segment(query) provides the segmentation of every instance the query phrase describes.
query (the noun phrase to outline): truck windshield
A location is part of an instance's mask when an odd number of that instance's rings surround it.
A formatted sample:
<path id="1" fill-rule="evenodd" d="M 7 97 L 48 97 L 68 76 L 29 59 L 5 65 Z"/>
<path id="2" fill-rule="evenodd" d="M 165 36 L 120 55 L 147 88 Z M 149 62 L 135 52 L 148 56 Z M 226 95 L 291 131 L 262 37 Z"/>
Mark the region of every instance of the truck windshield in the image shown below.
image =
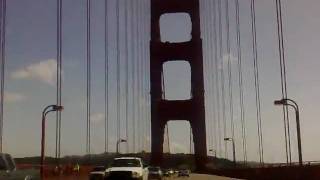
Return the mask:
<path id="1" fill-rule="evenodd" d="M 140 167 L 141 165 L 139 160 L 133 159 L 118 159 L 114 160 L 111 166 L 114 167 Z"/>

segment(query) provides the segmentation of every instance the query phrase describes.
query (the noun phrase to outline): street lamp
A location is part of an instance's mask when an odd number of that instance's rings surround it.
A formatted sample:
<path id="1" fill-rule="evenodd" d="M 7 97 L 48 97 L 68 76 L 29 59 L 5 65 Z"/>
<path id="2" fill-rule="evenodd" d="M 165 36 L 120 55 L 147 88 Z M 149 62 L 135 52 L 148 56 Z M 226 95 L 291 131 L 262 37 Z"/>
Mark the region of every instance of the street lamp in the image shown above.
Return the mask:
<path id="1" fill-rule="evenodd" d="M 117 141 L 116 148 L 116 154 L 119 154 L 119 147 L 120 143 L 126 142 L 128 141 L 124 139 L 120 139 Z"/>
<path id="2" fill-rule="evenodd" d="M 41 154 L 40 171 L 41 179 L 44 179 L 44 169 L 45 151 L 45 129 L 46 115 L 50 112 L 57 111 L 61 111 L 63 110 L 63 106 L 54 105 L 50 105 L 45 108 L 44 109 L 42 113 L 42 127 L 41 144 Z"/>
<path id="3" fill-rule="evenodd" d="M 236 164 L 236 158 L 235 147 L 235 143 L 233 138 L 224 138 L 224 141 L 231 141 L 232 142 L 233 154 L 233 160 L 235 166 Z"/>
<path id="4" fill-rule="evenodd" d="M 301 166 L 303 165 L 302 156 L 301 138 L 300 125 L 299 108 L 298 104 L 293 100 L 289 99 L 280 99 L 282 100 L 278 100 L 274 101 L 274 105 L 281 105 L 293 107 L 295 111 L 296 119 L 297 136 L 298 150 L 299 161 L 299 165 Z"/>

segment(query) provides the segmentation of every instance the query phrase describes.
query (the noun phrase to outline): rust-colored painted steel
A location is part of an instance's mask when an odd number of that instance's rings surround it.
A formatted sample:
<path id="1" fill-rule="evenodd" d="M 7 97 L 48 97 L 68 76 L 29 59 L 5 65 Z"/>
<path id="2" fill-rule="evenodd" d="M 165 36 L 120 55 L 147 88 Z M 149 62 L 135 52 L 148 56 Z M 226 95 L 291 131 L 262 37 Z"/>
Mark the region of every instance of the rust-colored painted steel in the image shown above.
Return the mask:
<path id="1" fill-rule="evenodd" d="M 203 168 L 206 161 L 207 154 L 206 143 L 205 108 L 204 105 L 204 89 L 203 66 L 202 43 L 200 36 L 200 25 L 199 0 L 151 0 L 151 37 L 150 48 L 151 56 L 150 63 L 151 85 L 151 118 L 152 148 L 151 163 L 154 165 L 161 165 L 163 156 L 164 127 L 167 122 L 173 120 L 185 120 L 189 121 L 192 128 L 194 142 L 195 156 L 198 170 L 199 169 Z M 188 62 L 191 68 L 191 81 L 192 97 L 188 100 L 181 100 L 171 101 L 162 99 L 162 80 L 161 82 L 163 64 L 167 61 L 184 60 Z M 179 13 L 181 12 L 189 14 L 192 22 L 192 39 L 188 42 L 176 43 L 160 42 L 160 27 L 159 22 L 161 15 L 168 13 Z"/>

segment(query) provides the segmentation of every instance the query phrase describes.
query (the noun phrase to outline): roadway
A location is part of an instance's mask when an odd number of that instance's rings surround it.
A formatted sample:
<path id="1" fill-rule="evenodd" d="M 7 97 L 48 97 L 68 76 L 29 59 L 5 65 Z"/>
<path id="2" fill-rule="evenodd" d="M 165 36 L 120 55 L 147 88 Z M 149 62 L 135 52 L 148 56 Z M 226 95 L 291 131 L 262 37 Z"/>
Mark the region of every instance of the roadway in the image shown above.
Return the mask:
<path id="1" fill-rule="evenodd" d="M 208 175 L 198 174 L 191 174 L 189 178 L 188 177 L 184 177 L 180 178 L 176 177 L 165 178 L 164 180 L 231 180 L 232 178 L 223 177 L 219 176 Z"/>
<path id="2" fill-rule="evenodd" d="M 190 177 L 184 177 L 180 178 L 176 177 L 165 178 L 164 180 L 230 180 L 233 178 L 229 178 L 218 176 L 209 175 L 195 174 L 191 174 Z M 74 177 L 62 177 L 58 178 L 46 178 L 46 180 L 73 180 L 76 178 Z M 76 177 L 77 180 L 88 180 L 88 176 L 82 176 L 80 177 Z"/>

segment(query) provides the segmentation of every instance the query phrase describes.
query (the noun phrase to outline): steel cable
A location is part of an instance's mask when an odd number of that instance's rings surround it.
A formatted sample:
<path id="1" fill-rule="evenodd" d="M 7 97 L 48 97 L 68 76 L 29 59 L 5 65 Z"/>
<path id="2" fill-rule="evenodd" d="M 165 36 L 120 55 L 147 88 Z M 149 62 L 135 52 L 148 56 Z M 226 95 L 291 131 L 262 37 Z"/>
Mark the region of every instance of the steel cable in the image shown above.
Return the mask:
<path id="1" fill-rule="evenodd" d="M 87 55 L 86 59 L 87 63 L 87 85 L 86 83 L 87 89 L 87 93 L 86 91 L 87 99 L 87 103 L 86 107 L 87 107 L 86 113 L 87 117 L 87 128 L 86 153 L 89 154 L 90 154 L 91 148 L 91 107 L 91 0 L 87 0 L 87 6 L 86 4 L 87 10 L 87 33 L 86 38 L 87 36 Z"/>
<path id="2" fill-rule="evenodd" d="M 6 16 L 7 12 L 6 10 L 7 6 L 6 4 L 6 0 L 1 0 L 0 4 L 1 8 L 0 17 L 1 22 L 0 27 L 0 49 L 1 55 L 0 53 L 1 63 L 1 71 L 0 94 L 1 98 L 0 109 L 0 151 L 2 154 L 3 150 L 3 133 L 4 127 L 3 129 L 4 117 L 4 101 L 5 81 L 5 66 L 6 58 L 5 54 L 6 44 Z"/>
<path id="3" fill-rule="evenodd" d="M 104 50 L 105 67 L 104 72 L 105 78 L 104 85 L 104 96 L 105 96 L 104 100 L 104 104 L 105 108 L 104 109 L 105 115 L 104 119 L 105 121 L 104 144 L 104 148 L 105 152 L 108 152 L 109 148 L 109 62 L 108 43 L 109 39 L 108 34 L 109 36 L 108 25 L 108 0 L 105 0 L 105 13 L 104 18 L 105 27 L 104 25 L 105 30 L 104 35 L 105 35 Z"/>
<path id="4" fill-rule="evenodd" d="M 62 46 L 62 0 L 57 0 L 57 56 L 56 54 L 57 62 L 57 73 L 56 77 L 57 85 L 57 90 L 56 95 L 57 101 L 57 105 L 61 106 L 62 94 Z M 55 157 L 58 161 L 61 155 L 61 111 L 56 111 L 56 146 Z"/>
<path id="5" fill-rule="evenodd" d="M 240 119 L 242 131 L 242 142 L 243 158 L 245 165 L 247 161 L 247 151 L 246 132 L 245 112 L 244 102 L 243 83 L 242 63 L 242 59 L 241 42 L 241 36 L 240 21 L 239 0 L 235 0 L 236 14 L 236 18 L 237 44 L 237 49 L 238 69 L 238 82 L 239 86 L 240 110 Z"/>
<path id="6" fill-rule="evenodd" d="M 225 105 L 226 107 L 225 100 L 225 83 L 224 72 L 224 68 L 223 49 L 223 43 L 222 24 L 222 13 L 221 8 L 222 10 L 222 5 L 221 0 L 218 0 L 218 12 L 219 18 L 218 16 L 219 32 L 219 57 L 221 65 L 220 70 L 221 85 L 222 105 L 222 112 L 223 128 L 223 132 L 224 138 L 227 136 L 226 131 L 227 131 L 226 122 L 226 114 Z M 227 147 L 227 143 L 225 140 L 224 144 L 225 150 L 224 148 L 225 154 L 225 158 L 227 158 L 227 151 L 228 153 Z"/>
<path id="7" fill-rule="evenodd" d="M 286 73 L 285 52 L 284 43 L 283 30 L 282 9 L 281 0 L 276 0 L 276 6 L 277 26 L 278 45 L 278 49 L 280 64 L 281 88 L 282 98 L 285 99 L 287 98 L 287 80 Z M 291 149 L 291 144 L 290 127 L 288 111 L 288 107 L 284 105 L 283 106 L 283 115 L 285 134 L 286 153 L 286 157 L 287 163 L 291 163 L 292 162 Z"/>
<path id="8" fill-rule="evenodd" d="M 256 105 L 257 126 L 258 134 L 259 152 L 260 164 L 264 165 L 262 164 L 264 163 L 263 156 L 263 136 L 262 129 L 261 110 L 260 90 L 259 75 L 258 55 L 257 49 L 257 45 L 256 26 L 256 17 L 255 4 L 255 0 L 251 0 L 251 18 L 252 38 L 252 44 L 254 72 L 254 78 Z"/>

